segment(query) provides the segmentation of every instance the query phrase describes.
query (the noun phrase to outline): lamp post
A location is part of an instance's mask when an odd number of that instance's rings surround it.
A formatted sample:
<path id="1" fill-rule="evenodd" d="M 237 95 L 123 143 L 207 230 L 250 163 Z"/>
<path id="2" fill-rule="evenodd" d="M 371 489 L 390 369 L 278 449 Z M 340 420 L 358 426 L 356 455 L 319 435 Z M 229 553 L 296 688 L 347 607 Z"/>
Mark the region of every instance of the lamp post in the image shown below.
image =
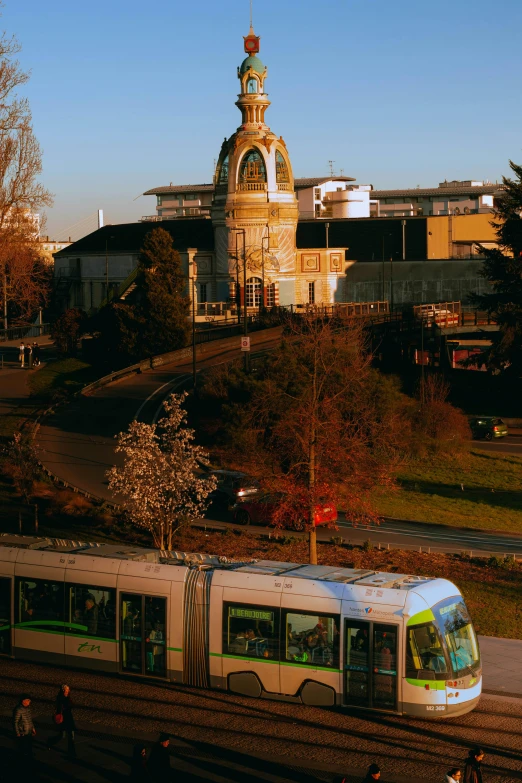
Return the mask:
<path id="1" fill-rule="evenodd" d="M 107 304 L 109 303 L 109 272 L 108 249 L 108 241 L 114 239 L 114 236 L 107 236 L 105 242 L 105 267 L 106 289 L 106 295 L 105 299 Z"/>
<path id="2" fill-rule="evenodd" d="M 192 273 L 189 278 L 191 282 L 192 313 L 192 364 L 193 386 L 194 391 L 196 390 L 197 380 L 196 357 L 196 290 L 196 263 L 194 259 L 190 263 L 192 267 Z"/>
<path id="3" fill-rule="evenodd" d="M 261 304 L 264 310 L 266 305 L 265 298 L 265 261 L 264 263 L 265 240 L 267 243 L 267 252 L 269 251 L 270 245 L 269 243 L 270 239 L 270 232 L 268 235 L 262 237 L 261 242 L 262 273 L 262 296 L 260 302 L 260 313 L 261 311 Z M 270 228 L 267 225 L 268 233 Z"/>
<path id="4" fill-rule="evenodd" d="M 233 228 L 232 231 L 236 232 L 236 262 L 237 288 L 239 292 L 239 258 L 237 240 L 237 233 L 243 233 L 243 316 L 244 336 L 248 337 L 248 322 L 246 296 L 246 283 L 247 279 L 246 260 L 246 230 L 243 228 Z M 249 360 L 248 351 L 244 351 L 244 366 L 245 372 L 248 372 L 249 366 Z M 240 297 L 239 295 L 238 310 L 238 323 L 240 323 L 240 313 L 239 311 Z"/>
<path id="5" fill-rule="evenodd" d="M 384 233 L 382 237 L 382 301 L 385 302 L 385 238 L 394 236 L 390 233 Z M 390 259 L 391 261 L 391 254 Z"/>

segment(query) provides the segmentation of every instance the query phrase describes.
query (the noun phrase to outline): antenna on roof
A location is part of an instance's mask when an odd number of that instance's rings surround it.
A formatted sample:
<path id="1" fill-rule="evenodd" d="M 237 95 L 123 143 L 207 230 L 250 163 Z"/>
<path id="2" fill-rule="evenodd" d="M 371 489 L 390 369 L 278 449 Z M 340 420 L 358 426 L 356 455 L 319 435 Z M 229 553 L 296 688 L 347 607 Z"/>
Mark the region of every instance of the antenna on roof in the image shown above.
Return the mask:
<path id="1" fill-rule="evenodd" d="M 344 170 L 342 167 L 340 170 L 340 175 L 343 176 L 344 176 Z"/>
<path id="2" fill-rule="evenodd" d="M 330 174 L 333 178 L 334 175 L 334 172 L 333 165 L 335 162 L 336 161 L 330 160 L 328 161 L 330 168 Z"/>

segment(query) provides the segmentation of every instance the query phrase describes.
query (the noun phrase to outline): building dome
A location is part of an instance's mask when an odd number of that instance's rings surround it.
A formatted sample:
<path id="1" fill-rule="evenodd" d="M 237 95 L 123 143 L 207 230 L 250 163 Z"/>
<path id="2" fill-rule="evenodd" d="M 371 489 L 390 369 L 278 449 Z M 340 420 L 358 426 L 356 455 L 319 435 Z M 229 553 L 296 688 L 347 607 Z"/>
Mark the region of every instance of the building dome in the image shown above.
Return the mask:
<path id="1" fill-rule="evenodd" d="M 251 67 L 257 74 L 263 75 L 265 67 L 261 61 L 257 56 L 249 55 L 243 62 L 240 67 L 240 73 L 243 74 Z"/>

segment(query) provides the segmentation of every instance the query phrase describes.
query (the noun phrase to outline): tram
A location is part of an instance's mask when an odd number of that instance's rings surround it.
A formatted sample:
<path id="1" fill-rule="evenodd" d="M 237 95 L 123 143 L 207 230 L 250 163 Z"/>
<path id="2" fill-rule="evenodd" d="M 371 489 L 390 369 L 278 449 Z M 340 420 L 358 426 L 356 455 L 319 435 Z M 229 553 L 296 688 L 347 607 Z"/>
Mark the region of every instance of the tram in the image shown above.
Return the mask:
<path id="1" fill-rule="evenodd" d="M 455 717 L 471 711 L 477 704 L 481 693 L 481 665 L 478 641 L 466 606 L 458 589 L 448 580 L 367 570 L 266 561 L 234 562 L 215 556 L 144 549 L 127 545 L 98 544 L 4 534 L 0 536 L 0 656 L 26 660 L 223 690 L 244 695 L 328 707 L 338 705 L 426 718 Z"/>

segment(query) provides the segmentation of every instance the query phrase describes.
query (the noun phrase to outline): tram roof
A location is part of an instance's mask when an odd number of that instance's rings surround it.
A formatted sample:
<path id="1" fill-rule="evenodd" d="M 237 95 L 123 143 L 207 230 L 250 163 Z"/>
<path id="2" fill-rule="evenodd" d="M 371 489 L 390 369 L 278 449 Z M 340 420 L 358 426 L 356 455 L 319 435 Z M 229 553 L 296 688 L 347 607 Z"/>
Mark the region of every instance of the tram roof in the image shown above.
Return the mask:
<path id="1" fill-rule="evenodd" d="M 137 547 L 126 544 L 104 544 L 43 537 L 11 535 L 3 533 L 0 537 L 0 546 L 24 550 L 43 551 L 72 554 L 139 562 L 230 570 L 241 573 L 288 577 L 318 581 L 353 584 L 370 588 L 402 590 L 418 588 L 421 584 L 434 581 L 434 578 L 377 571 L 368 569 L 346 568 L 265 560 L 237 561 L 224 557 L 199 553 L 190 553 L 178 551 L 167 551 Z"/>

